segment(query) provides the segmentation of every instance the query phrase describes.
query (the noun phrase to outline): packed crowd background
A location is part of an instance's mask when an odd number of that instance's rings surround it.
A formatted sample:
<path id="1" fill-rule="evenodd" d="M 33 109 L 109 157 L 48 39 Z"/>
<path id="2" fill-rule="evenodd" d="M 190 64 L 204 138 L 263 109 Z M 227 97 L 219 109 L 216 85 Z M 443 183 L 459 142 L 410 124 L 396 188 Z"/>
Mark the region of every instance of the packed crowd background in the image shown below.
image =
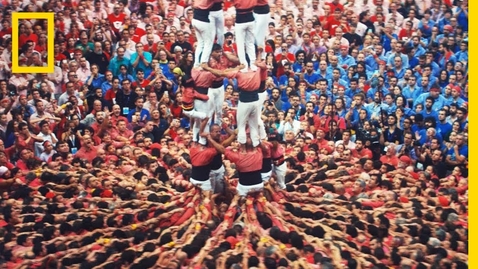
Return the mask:
<path id="1" fill-rule="evenodd" d="M 267 94 L 260 115 L 266 135 L 259 143 L 283 150 L 286 171 L 272 170 L 261 191 L 241 196 L 236 189 L 243 165 L 238 157 L 242 149 L 236 118 L 242 92 L 235 77 L 216 74 L 217 62 L 239 58 L 241 73 L 257 68 L 250 47 L 245 49 L 248 67 L 244 67 L 244 48 L 237 47 L 236 32 L 244 27 L 241 2 L 219 1 L 219 24 L 209 24 L 209 31 L 216 35 L 214 44 L 200 43 L 193 23 L 194 7 L 208 1 L 69 0 L 65 1 L 1 0 L 0 63 L 0 263 L 2 268 L 414 268 L 468 268 L 468 1 L 448 0 L 306 0 L 270 0 L 266 27 L 262 28 L 265 44 L 256 44 L 258 66 L 267 70 L 261 86 Z M 191 121 L 191 95 L 185 82 L 195 69 L 213 74 L 222 81 L 224 100 L 214 101 L 214 116 Z M 216 178 L 211 191 L 202 191 L 193 181 L 198 152 L 211 151 L 212 145 L 222 158 L 224 177 Z M 46 12 L 55 12 L 55 33 L 47 33 L 46 21 L 21 20 L 19 24 L 19 47 L 12 48 L 11 12 Z M 53 74 L 11 74 L 11 53 L 18 53 L 21 66 L 45 66 L 47 57 L 55 57 L 55 69 Z M 54 38 L 54 52 L 47 51 L 47 38 Z M 254 128 L 248 127 L 248 145 Z M 208 141 L 206 146 L 195 143 L 202 139 Z"/>

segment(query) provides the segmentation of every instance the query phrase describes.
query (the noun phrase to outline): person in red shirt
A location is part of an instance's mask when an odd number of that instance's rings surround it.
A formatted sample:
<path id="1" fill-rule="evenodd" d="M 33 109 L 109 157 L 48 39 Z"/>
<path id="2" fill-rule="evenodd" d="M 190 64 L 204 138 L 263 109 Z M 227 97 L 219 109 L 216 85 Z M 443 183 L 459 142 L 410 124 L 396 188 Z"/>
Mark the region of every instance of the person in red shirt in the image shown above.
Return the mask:
<path id="1" fill-rule="evenodd" d="M 231 32 L 227 32 L 225 35 L 225 40 L 223 46 L 223 52 L 229 52 L 235 54 L 237 51 L 237 46 L 235 42 L 234 44 L 234 36 Z"/>
<path id="2" fill-rule="evenodd" d="M 373 154 L 371 150 L 367 148 L 364 147 L 365 143 L 365 141 L 361 139 L 357 139 L 355 142 L 355 148 L 353 151 L 353 153 L 354 157 L 359 158 L 366 158 L 371 159 L 373 158 Z"/>
<path id="3" fill-rule="evenodd" d="M 332 11 L 334 12 L 332 16 L 329 16 L 325 22 L 325 24 L 322 24 L 323 31 L 324 30 L 328 30 L 330 34 L 330 36 L 334 36 L 335 34 L 335 28 L 341 25 L 341 19 L 342 13 L 339 8 Z"/>
<path id="4" fill-rule="evenodd" d="M 131 86 L 134 88 L 138 87 L 138 86 L 144 89 L 144 88 L 150 84 L 151 84 L 151 81 L 147 79 L 144 78 L 144 71 L 140 69 L 138 69 L 136 73 L 136 80 L 137 81 L 133 82 Z"/>
<path id="5" fill-rule="evenodd" d="M 381 155 L 380 161 L 385 164 L 389 164 L 395 167 L 399 166 L 398 165 L 399 160 L 397 156 L 396 155 L 396 150 L 394 146 L 395 145 L 390 144 L 387 148 L 386 154 L 382 156 Z"/>
<path id="6" fill-rule="evenodd" d="M 209 121 L 208 117 L 201 122 L 200 131 L 200 136 L 207 138 L 207 143 L 211 146 L 202 145 L 198 143 L 194 142 L 190 149 L 190 153 L 192 168 L 190 181 L 192 184 L 197 186 L 204 191 L 209 191 L 214 190 L 210 178 L 211 168 L 210 164 L 218 153 L 223 154 L 224 152 L 224 148 L 221 144 L 214 140 L 209 132 L 203 133 L 208 121 Z"/>
<path id="7" fill-rule="evenodd" d="M 339 9 L 341 13 L 344 11 L 344 8 L 342 4 L 340 4 L 340 0 L 334 0 L 331 2 L 325 4 L 329 5 L 331 8 L 331 9 L 335 11 L 335 10 Z"/>
<path id="8" fill-rule="evenodd" d="M 82 138 L 82 147 L 76 152 L 75 157 L 77 157 L 81 159 L 85 159 L 89 162 L 90 162 L 94 161 L 92 160 L 97 157 L 97 153 L 98 147 L 94 146 L 92 138 L 88 135 L 84 135 Z"/>
<path id="9" fill-rule="evenodd" d="M 3 19 L 2 22 L 2 30 L 0 32 L 0 38 L 4 38 L 5 35 L 12 35 L 12 29 L 10 23 L 10 21 L 6 19 Z"/>
<path id="10" fill-rule="evenodd" d="M 31 25 L 27 24 L 20 24 L 19 29 L 20 27 L 19 45 L 19 49 L 25 44 L 29 41 L 34 42 L 33 47 L 35 47 L 38 42 L 38 37 L 32 30 L 32 29 Z"/>
<path id="11" fill-rule="evenodd" d="M 240 146 L 240 148 L 236 149 L 229 147 L 224 151 L 225 158 L 234 163 L 235 163 L 237 172 L 238 172 L 239 182 L 237 186 L 237 192 L 239 196 L 245 196 L 250 193 L 263 190 L 264 185 L 261 174 L 263 155 L 262 144 L 254 148 L 251 138 L 248 136 L 245 144 Z"/>
<path id="12" fill-rule="evenodd" d="M 122 30 L 124 21 L 125 21 L 126 15 L 124 12 L 121 12 L 121 8 L 117 3 L 114 7 L 114 11 L 113 13 L 108 15 L 108 20 L 112 26 L 113 31 L 118 34 L 119 34 L 120 30 Z"/>

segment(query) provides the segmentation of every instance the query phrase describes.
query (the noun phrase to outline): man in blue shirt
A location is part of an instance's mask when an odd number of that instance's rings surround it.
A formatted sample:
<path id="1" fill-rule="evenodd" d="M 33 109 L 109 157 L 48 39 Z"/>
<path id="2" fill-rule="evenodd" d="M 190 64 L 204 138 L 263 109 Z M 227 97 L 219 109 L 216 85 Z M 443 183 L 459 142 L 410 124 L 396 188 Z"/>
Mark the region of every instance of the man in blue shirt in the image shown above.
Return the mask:
<path id="1" fill-rule="evenodd" d="M 432 117 L 436 120 L 438 120 L 438 115 L 437 111 L 432 109 L 433 105 L 434 105 L 434 101 L 433 97 L 429 96 L 427 96 L 425 101 L 424 108 L 421 112 L 424 118 L 431 117 Z"/>
<path id="2" fill-rule="evenodd" d="M 465 164 L 465 163 L 468 158 L 468 147 L 466 143 L 465 138 L 462 134 L 458 134 L 456 137 L 455 142 L 455 146 L 449 150 L 446 159 L 446 163 L 450 166 L 462 165 Z"/>
<path id="3" fill-rule="evenodd" d="M 152 71 L 151 63 L 152 61 L 152 54 L 143 50 L 143 44 L 139 43 L 138 43 L 134 46 L 136 46 L 136 52 L 131 55 L 130 63 L 131 63 L 133 69 L 133 73 L 134 77 L 138 69 L 142 69 L 144 72 L 145 77 L 149 77 Z M 134 79 L 136 79 L 135 76 Z"/>
<path id="4" fill-rule="evenodd" d="M 440 133 L 442 137 L 447 137 L 448 135 L 452 130 L 452 126 L 449 122 L 448 124 L 446 114 L 447 113 L 445 109 L 440 109 L 438 113 L 438 121 L 436 125 L 436 131 Z"/>
<path id="5" fill-rule="evenodd" d="M 307 85 L 309 91 L 315 89 L 315 85 L 319 79 L 320 78 L 318 74 L 314 72 L 313 62 L 307 62 L 305 66 L 306 71 L 303 75 L 303 78 Z"/>
<path id="6" fill-rule="evenodd" d="M 468 43 L 464 41 L 463 40 L 460 44 L 460 51 L 456 52 L 455 57 L 457 61 L 462 62 L 468 62 Z"/>
<path id="7" fill-rule="evenodd" d="M 113 74 L 115 76 L 121 75 L 120 74 L 120 69 L 121 65 L 125 65 L 127 67 L 128 71 L 131 67 L 129 58 L 125 57 L 125 49 L 122 47 L 118 47 L 116 51 L 117 55 L 110 61 L 108 68 Z"/>
<path id="8" fill-rule="evenodd" d="M 440 94 L 440 89 L 437 87 L 432 87 L 429 93 L 425 93 L 421 94 L 415 101 L 414 104 L 415 107 L 417 104 L 423 104 L 425 108 L 426 106 L 426 101 L 430 96 L 433 100 L 433 103 L 432 110 L 437 111 L 447 104 L 447 100 L 441 95 Z"/>
<path id="9" fill-rule="evenodd" d="M 150 114 L 148 110 L 143 108 L 143 104 L 144 102 L 142 97 L 137 97 L 135 101 L 135 108 L 130 110 L 128 114 L 127 118 L 129 122 L 132 122 L 133 115 L 135 115 L 135 113 L 139 112 L 139 117 L 138 121 L 149 121 L 150 119 Z"/>
<path id="10" fill-rule="evenodd" d="M 354 58 L 350 55 L 349 54 L 349 47 L 346 45 L 341 45 L 340 48 L 340 55 L 338 58 L 338 63 L 341 67 L 345 69 L 356 64 L 356 62 Z"/>
<path id="11" fill-rule="evenodd" d="M 98 65 L 94 64 L 92 64 L 91 67 L 91 75 L 89 76 L 85 82 L 85 85 L 87 85 L 91 91 L 93 89 L 101 88 L 101 86 L 106 80 L 104 76 L 105 75 L 100 74 Z"/>

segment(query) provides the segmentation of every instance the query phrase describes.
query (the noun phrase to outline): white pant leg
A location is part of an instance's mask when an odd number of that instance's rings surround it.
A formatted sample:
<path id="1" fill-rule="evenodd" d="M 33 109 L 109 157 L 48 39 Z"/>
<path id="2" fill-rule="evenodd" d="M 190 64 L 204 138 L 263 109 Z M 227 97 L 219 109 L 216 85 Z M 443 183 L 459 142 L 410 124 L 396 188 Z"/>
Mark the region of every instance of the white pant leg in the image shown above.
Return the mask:
<path id="1" fill-rule="evenodd" d="M 208 191 L 212 190 L 211 180 L 209 179 L 205 181 L 199 181 L 192 178 L 191 177 L 189 181 L 194 185 L 200 188 L 204 191 Z"/>
<path id="2" fill-rule="evenodd" d="M 255 22 L 248 22 L 245 30 L 246 34 L 245 35 L 245 50 L 249 57 L 250 62 L 250 66 L 255 66 L 256 56 L 256 52 L 254 44 L 255 44 L 254 27 Z"/>
<path id="3" fill-rule="evenodd" d="M 236 188 L 237 191 L 239 196 L 246 196 L 248 193 L 253 192 L 260 191 L 263 189 L 264 185 L 264 184 L 262 181 L 261 183 L 253 185 L 250 185 L 246 186 L 239 183 L 238 184 Z"/>
<path id="4" fill-rule="evenodd" d="M 273 165 L 273 170 L 272 170 L 276 177 L 277 181 L 278 184 L 281 189 L 285 189 L 286 187 L 285 183 L 285 179 L 287 168 L 287 163 L 285 162 L 279 166 L 277 166 Z"/>
<path id="5" fill-rule="evenodd" d="M 208 90 L 213 92 L 213 102 L 215 116 L 215 120 L 214 123 L 220 125 L 222 124 L 222 120 L 223 114 L 222 105 L 223 107 L 225 93 L 224 86 L 222 86 L 218 88 L 211 88 Z"/>
<path id="6" fill-rule="evenodd" d="M 240 102 L 239 100 L 238 104 L 236 117 L 238 134 L 237 135 L 237 141 L 241 144 L 245 144 L 247 139 L 246 129 L 246 125 L 248 122 L 249 117 L 253 109 L 254 108 L 250 105 L 256 103 L 254 102 L 248 103 Z"/>
<path id="7" fill-rule="evenodd" d="M 224 178 L 225 170 L 224 166 L 221 166 L 219 169 L 215 170 L 211 170 L 210 177 L 212 185 L 212 189 L 213 189 L 215 193 L 219 193 L 224 191 L 225 186 L 224 182 Z"/>
<path id="8" fill-rule="evenodd" d="M 246 40 L 246 36 L 248 27 L 252 24 L 252 26 L 254 22 L 249 22 L 245 23 L 236 23 L 235 26 L 235 35 L 237 47 L 237 53 L 240 63 L 245 65 L 246 68 L 250 67 L 249 66 L 246 60 L 246 43 L 245 45 Z"/>
<path id="9" fill-rule="evenodd" d="M 266 30 L 264 29 L 268 29 L 268 21 L 271 15 L 267 14 L 258 14 L 254 13 L 255 22 L 254 31 L 255 41 L 256 45 L 265 49 L 265 44 Z"/>
<path id="10" fill-rule="evenodd" d="M 261 173 L 261 175 L 263 182 L 268 182 L 270 180 L 272 172 L 272 170 L 266 173 Z"/>
<path id="11" fill-rule="evenodd" d="M 215 33 L 217 39 L 217 43 L 222 46 L 223 46 L 224 40 L 224 12 L 223 10 L 219 10 L 217 11 L 210 11 L 210 19 L 212 23 L 216 30 Z"/>
<path id="12" fill-rule="evenodd" d="M 203 53 L 205 42 L 206 37 L 206 33 L 208 30 L 210 25 L 208 23 L 194 19 L 193 19 L 191 23 L 194 28 L 197 40 L 195 52 L 195 57 L 194 62 L 195 66 L 199 66 L 200 64 L 200 58 L 202 51 Z"/>
<path id="13" fill-rule="evenodd" d="M 207 63 L 211 52 L 214 41 L 214 35 L 215 33 L 213 29 L 214 26 L 210 23 L 205 22 L 194 19 L 193 18 L 192 23 L 193 27 L 195 28 L 197 41 L 197 45 L 195 53 L 195 65 L 197 66 L 201 63 Z"/>
<path id="14" fill-rule="evenodd" d="M 191 118 L 195 120 L 198 119 L 202 120 L 206 118 L 206 113 L 197 111 L 198 110 L 192 109 L 194 110 L 188 111 L 183 110 L 183 114 L 186 116 Z"/>
<path id="15" fill-rule="evenodd" d="M 247 124 L 248 124 L 250 131 L 250 136 L 252 141 L 252 145 L 255 147 L 259 145 L 260 144 L 259 129 L 258 114 L 257 116 L 258 111 L 257 110 L 258 104 L 256 104 L 260 101 L 256 101 L 251 103 L 251 109 L 250 107 L 251 112 L 249 113 L 248 120 Z"/>
<path id="16" fill-rule="evenodd" d="M 267 134 L 266 132 L 264 123 L 262 119 L 262 109 L 264 105 L 265 100 L 266 100 L 268 95 L 266 91 L 263 92 L 258 94 L 259 96 L 258 106 L 257 111 L 258 115 L 259 135 L 261 140 L 267 138 Z"/>
<path id="17" fill-rule="evenodd" d="M 210 114 L 211 108 L 211 104 L 210 99 L 207 101 L 200 100 L 196 99 L 195 101 L 194 99 L 194 106 L 196 111 L 200 113 L 203 113 L 208 116 Z M 206 143 L 206 138 L 202 137 L 199 137 L 199 141 L 197 138 L 199 135 L 201 120 L 198 118 L 196 118 L 194 123 L 193 130 L 193 141 L 198 141 L 202 144 L 205 145 Z M 204 130 L 205 132 L 209 132 L 210 121 L 209 121 Z"/>

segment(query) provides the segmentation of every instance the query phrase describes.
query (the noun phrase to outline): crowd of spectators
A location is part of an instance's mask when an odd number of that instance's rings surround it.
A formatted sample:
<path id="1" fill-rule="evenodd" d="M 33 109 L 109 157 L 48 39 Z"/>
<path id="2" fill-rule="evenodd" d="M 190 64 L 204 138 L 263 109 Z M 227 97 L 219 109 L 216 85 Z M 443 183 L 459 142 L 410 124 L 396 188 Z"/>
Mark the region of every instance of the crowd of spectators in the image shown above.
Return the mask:
<path id="1" fill-rule="evenodd" d="M 0 262 L 2 268 L 393 268 L 468 268 L 468 0 L 272 0 L 265 47 L 268 76 L 265 84 L 269 96 L 263 107 L 262 116 L 268 134 L 276 134 L 284 148 L 287 165 L 286 189 L 278 188 L 273 175 L 262 193 L 241 198 L 235 194 L 236 165 L 225 158 L 225 192 L 203 193 L 190 183 L 191 169 L 190 145 L 192 138 L 190 120 L 182 114 L 182 94 L 181 77 L 193 67 L 196 42 L 192 19 L 191 1 L 185 0 L 65 0 L 11 0 L 1 1 L 0 58 Z M 221 136 L 227 137 L 235 128 L 238 99 L 237 80 L 226 78 Z M 21 20 L 19 26 L 19 47 L 12 48 L 11 12 L 45 12 L 55 12 L 55 33 L 47 33 L 47 23 L 42 20 Z M 235 10 L 232 2 L 224 1 L 224 53 L 237 53 L 234 35 Z M 21 66 L 45 66 L 48 57 L 55 57 L 54 74 L 11 74 L 12 53 L 18 53 Z M 54 52 L 47 51 L 47 38 L 54 38 Z"/>

